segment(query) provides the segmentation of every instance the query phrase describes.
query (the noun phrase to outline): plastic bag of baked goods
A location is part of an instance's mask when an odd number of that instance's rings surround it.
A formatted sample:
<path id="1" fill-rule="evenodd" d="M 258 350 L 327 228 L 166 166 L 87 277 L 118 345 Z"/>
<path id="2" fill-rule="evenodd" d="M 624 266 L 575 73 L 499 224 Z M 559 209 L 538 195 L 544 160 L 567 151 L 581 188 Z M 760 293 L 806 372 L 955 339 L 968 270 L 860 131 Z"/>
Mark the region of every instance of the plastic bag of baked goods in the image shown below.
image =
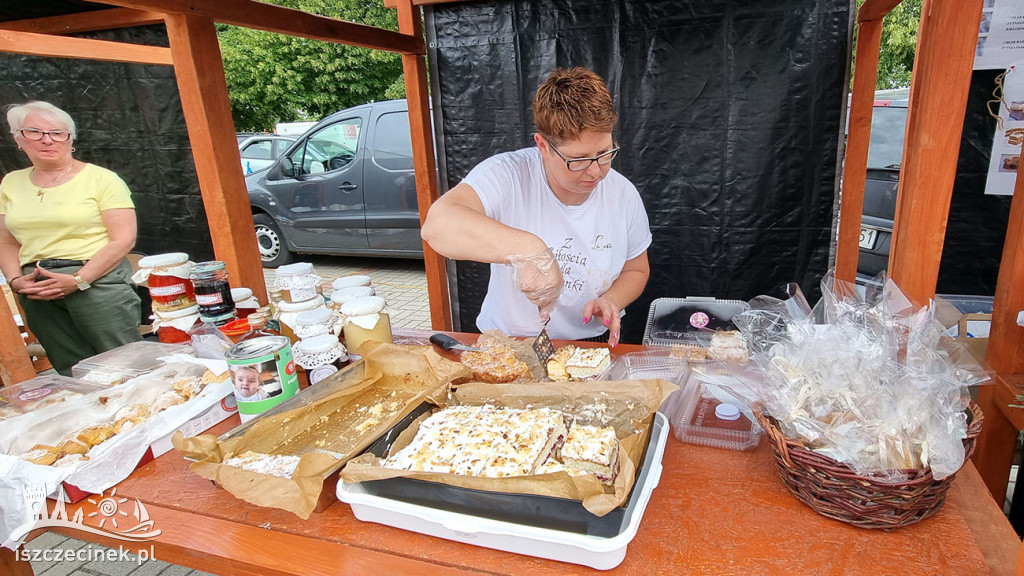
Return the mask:
<path id="1" fill-rule="evenodd" d="M 934 319 L 934 306 L 915 306 L 889 278 L 881 278 L 880 288 L 859 293 L 856 286 L 834 279 L 830 272 L 822 281 L 822 298 L 812 310 L 797 289 L 791 287 L 785 300 L 763 296 L 752 300 L 750 310 L 733 319 L 752 346 L 754 362 L 765 376 L 756 394 L 765 412 L 776 418 L 784 435 L 801 440 L 807 447 L 847 464 L 858 474 L 898 478 L 907 470 L 929 467 L 937 480 L 958 471 L 965 458 L 963 443 L 967 429 L 968 387 L 987 381 L 989 376 L 960 345 L 944 333 L 943 326 Z"/>

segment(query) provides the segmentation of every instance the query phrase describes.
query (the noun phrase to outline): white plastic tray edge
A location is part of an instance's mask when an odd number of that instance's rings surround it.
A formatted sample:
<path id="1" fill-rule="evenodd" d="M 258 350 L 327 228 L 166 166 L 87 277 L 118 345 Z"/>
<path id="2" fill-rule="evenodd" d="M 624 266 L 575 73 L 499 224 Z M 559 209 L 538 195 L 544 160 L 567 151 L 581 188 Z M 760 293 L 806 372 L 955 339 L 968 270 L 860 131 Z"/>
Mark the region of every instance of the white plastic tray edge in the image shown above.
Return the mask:
<path id="1" fill-rule="evenodd" d="M 659 484 L 662 471 L 662 459 L 670 426 L 664 414 L 656 413 L 657 433 L 651 467 L 637 487 L 643 491 L 623 532 L 611 538 L 598 537 L 540 528 L 467 515 L 383 498 L 366 493 L 361 485 L 338 482 L 337 499 L 350 505 L 357 519 L 386 525 L 469 544 L 521 554 L 583 565 L 602 570 L 614 568 L 624 560 L 627 545 L 635 537 L 652 492 Z"/>

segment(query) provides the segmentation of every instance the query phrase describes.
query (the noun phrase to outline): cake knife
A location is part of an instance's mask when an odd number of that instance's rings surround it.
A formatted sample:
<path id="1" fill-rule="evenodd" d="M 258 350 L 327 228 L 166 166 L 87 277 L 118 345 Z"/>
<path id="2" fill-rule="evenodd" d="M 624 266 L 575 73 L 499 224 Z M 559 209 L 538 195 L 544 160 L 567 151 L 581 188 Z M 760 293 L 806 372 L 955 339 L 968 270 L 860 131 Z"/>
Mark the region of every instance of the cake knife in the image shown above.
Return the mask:
<path id="1" fill-rule="evenodd" d="M 480 351 L 480 348 L 464 345 L 454 338 L 445 334 L 439 333 L 429 336 L 429 341 L 447 351 L 453 350 L 472 351 Z"/>

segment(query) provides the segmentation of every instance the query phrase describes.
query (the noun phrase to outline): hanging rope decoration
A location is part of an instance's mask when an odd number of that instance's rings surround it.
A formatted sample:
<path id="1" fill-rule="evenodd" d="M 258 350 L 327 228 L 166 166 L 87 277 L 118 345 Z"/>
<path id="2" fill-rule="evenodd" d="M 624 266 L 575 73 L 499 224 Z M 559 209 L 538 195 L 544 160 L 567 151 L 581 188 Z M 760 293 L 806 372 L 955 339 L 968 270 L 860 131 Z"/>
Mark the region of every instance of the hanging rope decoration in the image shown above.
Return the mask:
<path id="1" fill-rule="evenodd" d="M 995 82 L 996 87 L 993 91 L 993 99 L 986 102 L 986 106 L 989 114 L 997 120 L 997 130 L 1003 130 L 1003 121 L 999 114 L 998 104 L 1003 104 L 1009 111 L 1009 105 L 1005 100 L 1004 80 L 1006 76 L 1015 70 L 1013 65 L 1010 68 L 996 77 Z M 997 105 L 994 113 L 992 107 L 993 103 Z"/>

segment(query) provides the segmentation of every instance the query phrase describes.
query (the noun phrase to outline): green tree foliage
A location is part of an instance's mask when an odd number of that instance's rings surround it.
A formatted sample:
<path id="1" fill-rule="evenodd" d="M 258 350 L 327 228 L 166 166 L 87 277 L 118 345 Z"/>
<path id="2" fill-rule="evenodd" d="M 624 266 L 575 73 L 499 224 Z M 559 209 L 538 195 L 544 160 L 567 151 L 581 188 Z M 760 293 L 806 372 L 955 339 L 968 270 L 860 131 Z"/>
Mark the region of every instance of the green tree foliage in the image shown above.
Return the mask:
<path id="1" fill-rule="evenodd" d="M 400 54 L 307 39 L 219 24 L 218 32 L 234 122 L 238 131 L 271 130 L 276 122 L 317 120 L 330 113 L 351 106 L 384 99 L 405 97 Z M 385 8 L 380 0 L 270 0 L 271 3 L 308 12 L 397 31 L 397 11 Z"/>
<path id="2" fill-rule="evenodd" d="M 889 89 L 909 86 L 911 77 L 923 0 L 904 0 L 884 18 L 880 48 L 878 74 L 876 89 Z M 858 0 L 858 9 L 866 0 Z"/>

